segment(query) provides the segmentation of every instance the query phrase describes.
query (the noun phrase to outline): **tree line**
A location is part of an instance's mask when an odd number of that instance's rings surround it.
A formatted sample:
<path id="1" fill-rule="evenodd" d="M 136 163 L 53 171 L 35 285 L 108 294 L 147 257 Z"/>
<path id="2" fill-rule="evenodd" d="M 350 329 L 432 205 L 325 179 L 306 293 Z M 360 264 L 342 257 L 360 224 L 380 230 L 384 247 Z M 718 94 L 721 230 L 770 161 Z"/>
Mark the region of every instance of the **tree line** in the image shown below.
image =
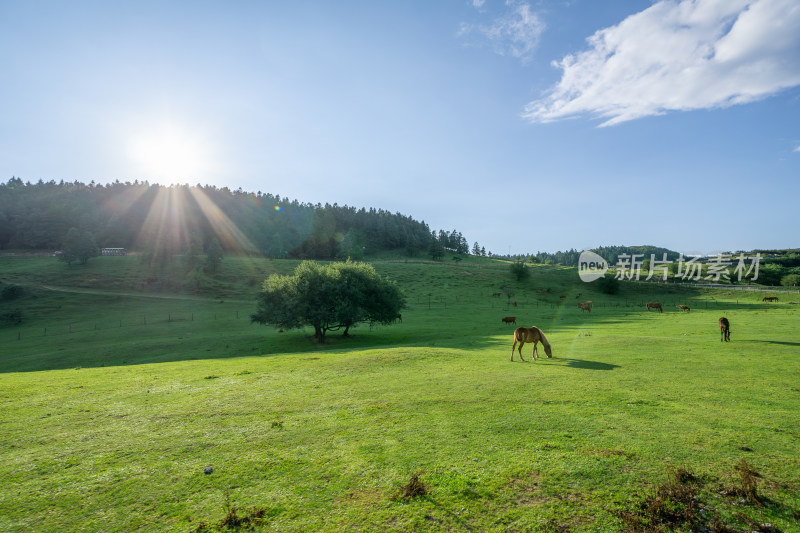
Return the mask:
<path id="1" fill-rule="evenodd" d="M 202 255 L 216 239 L 225 252 L 247 252 L 277 258 L 317 259 L 326 260 L 351 258 L 357 259 L 379 251 L 398 251 L 410 256 L 427 255 L 439 259 L 446 252 L 469 255 L 470 249 L 460 231 L 432 231 L 426 223 L 402 214 L 379 209 L 304 203 L 259 191 L 254 193 L 206 185 L 184 185 L 164 186 L 147 182 L 114 182 L 106 184 L 54 181 L 25 182 L 15 177 L 4 184 L 0 182 L 0 249 L 58 250 L 77 232 L 91 235 L 98 248 L 117 247 L 138 250 L 163 260 L 174 254 Z"/>
<path id="2" fill-rule="evenodd" d="M 658 260 L 662 260 L 663 254 L 667 254 L 667 260 L 673 261 L 678 259 L 680 253 L 665 248 L 647 245 L 639 246 L 603 246 L 590 249 L 605 259 L 611 265 L 615 265 L 620 255 L 640 255 L 647 259 L 653 254 Z M 558 251 L 553 253 L 545 252 L 539 252 L 517 258 L 520 260 L 525 260 L 532 263 L 549 264 L 558 264 L 564 266 L 579 266 L 579 259 L 581 251 L 573 249 L 565 251 Z"/>

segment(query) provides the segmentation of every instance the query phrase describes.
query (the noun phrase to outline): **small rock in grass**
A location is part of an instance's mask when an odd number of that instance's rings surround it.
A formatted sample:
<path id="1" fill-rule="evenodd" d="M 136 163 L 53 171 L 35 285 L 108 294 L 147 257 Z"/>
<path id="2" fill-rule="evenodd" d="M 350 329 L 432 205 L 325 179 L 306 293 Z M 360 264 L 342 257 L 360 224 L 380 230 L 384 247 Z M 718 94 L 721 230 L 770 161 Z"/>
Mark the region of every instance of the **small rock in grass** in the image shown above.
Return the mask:
<path id="1" fill-rule="evenodd" d="M 206 474 L 211 474 L 213 472 L 213 468 L 211 467 L 205 467 L 204 472 Z"/>

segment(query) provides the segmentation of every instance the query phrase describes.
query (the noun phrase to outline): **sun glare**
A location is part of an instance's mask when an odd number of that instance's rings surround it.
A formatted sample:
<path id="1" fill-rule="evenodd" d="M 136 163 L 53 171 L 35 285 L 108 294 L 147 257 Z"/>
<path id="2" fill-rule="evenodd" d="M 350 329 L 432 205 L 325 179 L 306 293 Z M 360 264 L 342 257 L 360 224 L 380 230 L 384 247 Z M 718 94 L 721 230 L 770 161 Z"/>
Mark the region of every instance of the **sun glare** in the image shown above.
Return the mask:
<path id="1" fill-rule="evenodd" d="M 128 154 L 135 166 L 135 174 L 145 179 L 169 183 L 190 182 L 198 180 L 206 175 L 210 169 L 210 151 L 206 143 L 199 135 L 174 124 L 166 124 L 135 135 L 130 141 L 128 147 Z"/>

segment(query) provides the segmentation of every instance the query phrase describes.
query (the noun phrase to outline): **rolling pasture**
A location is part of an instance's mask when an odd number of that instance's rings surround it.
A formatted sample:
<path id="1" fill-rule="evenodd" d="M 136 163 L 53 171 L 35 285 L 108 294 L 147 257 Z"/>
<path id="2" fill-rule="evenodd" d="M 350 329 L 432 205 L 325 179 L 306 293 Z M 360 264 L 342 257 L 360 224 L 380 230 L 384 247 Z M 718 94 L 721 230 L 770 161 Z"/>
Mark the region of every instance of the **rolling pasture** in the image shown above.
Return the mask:
<path id="1" fill-rule="evenodd" d="M 350 339 L 331 334 L 324 346 L 314 343 L 312 329 L 281 332 L 249 323 L 259 282 L 270 273 L 290 273 L 297 262 L 226 256 L 220 274 L 187 280 L 167 270 L 153 276 L 136 257 L 103 257 L 69 268 L 49 257 L 0 256 L 0 282 L 23 286 L 23 296 L 2 306 L 21 308 L 23 323 L 0 328 L 0 531 L 340 531 L 772 531 L 800 530 L 800 295 L 779 293 L 779 302 L 762 302 L 767 293 L 622 282 L 619 294 L 608 295 L 579 280 L 576 269 L 534 266 L 527 281 L 514 282 L 505 263 L 483 259 L 435 263 L 387 259 L 373 263 L 379 272 L 397 281 L 408 297 L 401 324 L 355 328 Z M 554 358 L 531 361 L 531 345 L 522 350 L 527 362 L 510 362 L 513 327 L 500 320 L 515 315 L 519 326 L 540 326 L 552 344 Z M 731 319 L 731 343 L 721 343 L 717 320 L 721 315 Z M 644 310 L 651 301 L 663 302 L 664 313 Z M 577 302 L 593 300 L 592 312 L 581 311 Z"/>

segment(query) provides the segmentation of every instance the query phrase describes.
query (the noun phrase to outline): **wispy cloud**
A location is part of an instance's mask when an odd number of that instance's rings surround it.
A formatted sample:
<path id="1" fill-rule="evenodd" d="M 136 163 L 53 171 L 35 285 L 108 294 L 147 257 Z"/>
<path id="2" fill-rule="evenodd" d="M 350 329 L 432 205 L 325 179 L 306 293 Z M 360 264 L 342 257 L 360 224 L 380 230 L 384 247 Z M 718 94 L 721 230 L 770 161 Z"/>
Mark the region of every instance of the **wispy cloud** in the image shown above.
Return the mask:
<path id="1" fill-rule="evenodd" d="M 484 25 L 462 24 L 459 35 L 477 34 L 491 44 L 495 52 L 501 55 L 509 55 L 525 62 L 530 60 L 539 43 L 540 37 L 546 26 L 540 17 L 532 11 L 530 4 L 510 0 L 505 3 L 506 11 L 502 16 L 496 18 L 489 24 Z M 473 7 L 482 8 L 486 0 L 473 0 Z"/>
<path id="2" fill-rule="evenodd" d="M 795 152 L 800 153 L 800 145 L 799 145 L 792 151 Z"/>
<path id="3" fill-rule="evenodd" d="M 800 84 L 800 4 L 795 0 L 683 0 L 679 2 L 661 0 L 645 10 L 627 18 L 617 25 L 600 30 L 588 39 L 589 49 L 552 64 L 563 71 L 561 80 L 542 98 L 528 104 L 523 114 L 529 121 L 542 123 L 588 115 L 606 119 L 600 126 L 607 126 L 647 116 L 658 115 L 671 111 L 723 107 L 755 101 Z"/>

